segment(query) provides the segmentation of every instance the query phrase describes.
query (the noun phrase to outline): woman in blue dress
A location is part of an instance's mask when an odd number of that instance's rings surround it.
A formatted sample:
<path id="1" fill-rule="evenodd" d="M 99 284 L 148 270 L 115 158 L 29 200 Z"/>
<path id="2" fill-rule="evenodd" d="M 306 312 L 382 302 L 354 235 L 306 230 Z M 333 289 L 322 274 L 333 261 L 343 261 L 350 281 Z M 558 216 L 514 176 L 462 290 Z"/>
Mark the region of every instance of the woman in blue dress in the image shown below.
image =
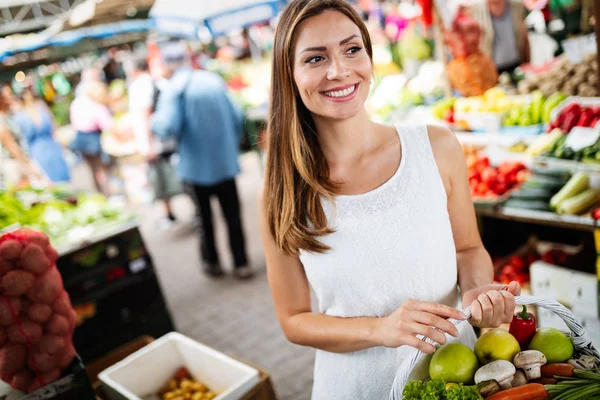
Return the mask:
<path id="1" fill-rule="evenodd" d="M 20 133 L 27 144 L 28 151 L 30 158 L 36 162 L 52 182 L 66 182 L 70 181 L 70 174 L 69 169 L 65 161 L 61 147 L 53 138 L 53 118 L 47 106 L 40 100 L 36 98 L 31 88 L 26 88 L 20 97 L 20 109 L 16 111 L 13 116 L 13 120 L 19 128 Z"/>

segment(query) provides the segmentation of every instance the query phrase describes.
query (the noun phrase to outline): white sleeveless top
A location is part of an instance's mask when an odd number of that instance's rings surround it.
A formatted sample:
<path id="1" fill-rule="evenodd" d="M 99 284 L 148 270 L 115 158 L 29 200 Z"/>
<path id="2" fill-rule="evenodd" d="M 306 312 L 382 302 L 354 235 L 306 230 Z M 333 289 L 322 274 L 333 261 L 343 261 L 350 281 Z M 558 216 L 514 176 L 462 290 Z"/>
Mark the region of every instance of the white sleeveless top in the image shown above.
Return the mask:
<path id="1" fill-rule="evenodd" d="M 401 163 L 396 173 L 380 187 L 361 195 L 340 195 L 335 198 L 336 212 L 328 200 L 322 201 L 330 226 L 337 231 L 319 239 L 332 249 L 323 255 L 301 251 L 300 258 L 311 286 L 316 294 L 319 310 L 323 314 L 340 317 L 383 317 L 389 315 L 409 299 L 437 302 L 457 308 L 460 302 L 457 286 L 456 252 L 447 207 L 447 197 L 430 144 L 426 126 L 411 126 L 401 125 L 397 127 L 402 151 Z M 316 400 L 387 399 L 396 373 L 410 348 L 404 346 L 397 349 L 378 347 L 356 352 L 340 354 L 317 350 L 312 398 Z M 460 324 L 461 342 L 472 347 L 476 337 L 469 324 Z"/>

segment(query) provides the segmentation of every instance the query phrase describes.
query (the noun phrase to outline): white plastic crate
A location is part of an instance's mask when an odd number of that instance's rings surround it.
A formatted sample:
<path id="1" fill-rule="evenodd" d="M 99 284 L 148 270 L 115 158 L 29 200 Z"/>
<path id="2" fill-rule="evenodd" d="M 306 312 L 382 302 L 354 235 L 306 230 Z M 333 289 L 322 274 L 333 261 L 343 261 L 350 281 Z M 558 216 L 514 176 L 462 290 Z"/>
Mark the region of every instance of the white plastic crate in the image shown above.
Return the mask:
<path id="1" fill-rule="evenodd" d="M 176 332 L 171 332 L 132 354 L 128 357 L 99 374 L 99 378 L 103 385 L 104 392 L 108 400 L 144 400 L 141 398 L 157 393 L 171 379 L 179 367 L 186 367 L 194 379 L 205 384 L 211 391 L 217 394 L 214 400 L 238 400 L 254 387 L 259 381 L 259 371 Z"/>

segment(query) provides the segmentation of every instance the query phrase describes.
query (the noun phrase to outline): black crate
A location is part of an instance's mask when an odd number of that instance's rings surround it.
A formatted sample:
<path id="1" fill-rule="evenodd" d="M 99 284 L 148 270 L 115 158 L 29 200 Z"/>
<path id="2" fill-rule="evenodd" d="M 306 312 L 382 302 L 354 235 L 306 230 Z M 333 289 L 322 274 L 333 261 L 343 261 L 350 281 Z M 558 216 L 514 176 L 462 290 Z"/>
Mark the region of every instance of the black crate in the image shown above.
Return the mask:
<path id="1" fill-rule="evenodd" d="M 88 377 L 85 367 L 80 358 L 76 357 L 71 364 L 63 373 L 59 379 L 41 388 L 36 391 L 21 397 L 20 400 L 96 400 L 94 391 Z"/>

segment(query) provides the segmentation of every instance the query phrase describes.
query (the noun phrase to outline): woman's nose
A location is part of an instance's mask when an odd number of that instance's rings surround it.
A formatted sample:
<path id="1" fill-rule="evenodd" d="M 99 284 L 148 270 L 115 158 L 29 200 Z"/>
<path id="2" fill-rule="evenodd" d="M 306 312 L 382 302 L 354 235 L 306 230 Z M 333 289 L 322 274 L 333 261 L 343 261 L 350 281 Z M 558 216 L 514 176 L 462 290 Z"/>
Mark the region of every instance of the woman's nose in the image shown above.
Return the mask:
<path id="1" fill-rule="evenodd" d="M 332 80 L 341 79 L 346 78 L 350 76 L 350 71 L 345 65 L 343 61 L 339 59 L 332 59 L 331 63 L 327 72 L 327 79 Z"/>

